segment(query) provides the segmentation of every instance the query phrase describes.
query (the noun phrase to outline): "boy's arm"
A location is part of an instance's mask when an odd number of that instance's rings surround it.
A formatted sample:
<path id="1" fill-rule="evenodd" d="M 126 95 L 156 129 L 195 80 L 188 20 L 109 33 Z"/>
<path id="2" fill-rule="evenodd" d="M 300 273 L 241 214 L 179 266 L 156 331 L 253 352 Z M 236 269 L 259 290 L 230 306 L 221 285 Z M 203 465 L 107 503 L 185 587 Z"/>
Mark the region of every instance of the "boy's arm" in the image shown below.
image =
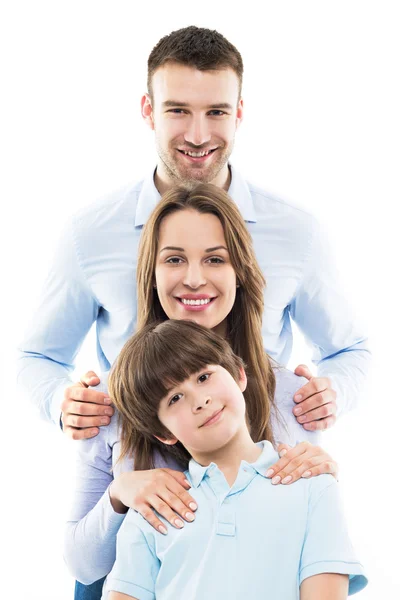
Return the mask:
<path id="1" fill-rule="evenodd" d="M 345 575 L 333 573 L 323 573 L 309 577 L 303 581 L 300 587 L 300 600 L 321 600 L 322 597 L 325 600 L 344 600 L 348 598 L 349 583 L 349 579 L 348 575 Z M 119 597 L 111 598 L 108 600 L 120 600 Z M 121 600 L 123 599 L 123 595 L 121 595 Z"/>

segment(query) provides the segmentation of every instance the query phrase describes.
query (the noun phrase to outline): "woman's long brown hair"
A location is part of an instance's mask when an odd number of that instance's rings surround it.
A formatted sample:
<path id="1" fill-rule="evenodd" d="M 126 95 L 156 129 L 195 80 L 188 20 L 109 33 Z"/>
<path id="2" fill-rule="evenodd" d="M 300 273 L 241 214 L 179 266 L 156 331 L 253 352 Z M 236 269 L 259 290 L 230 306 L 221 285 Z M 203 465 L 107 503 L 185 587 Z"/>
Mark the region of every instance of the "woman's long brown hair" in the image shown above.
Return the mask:
<path id="1" fill-rule="evenodd" d="M 245 362 L 248 381 L 245 396 L 251 435 L 255 441 L 266 439 L 273 441 L 271 422 L 271 410 L 276 409 L 274 401 L 275 385 L 275 378 L 270 361 L 264 349 L 261 331 L 264 305 L 264 296 L 265 280 L 256 258 L 251 237 L 238 208 L 225 191 L 211 184 L 200 184 L 190 191 L 183 188 L 173 188 L 165 193 L 151 215 L 143 230 L 138 251 L 137 285 L 138 311 L 137 332 L 151 323 L 163 321 L 168 319 L 160 304 L 157 291 L 153 288 L 160 226 L 163 219 L 174 212 L 191 209 L 203 214 L 212 214 L 218 217 L 222 226 L 231 262 L 236 274 L 239 285 L 233 307 L 227 319 L 227 339 L 234 353 Z M 134 424 L 124 417 L 121 422 L 122 444 L 122 457 L 130 454 L 135 450 L 135 464 L 138 464 L 137 448 L 132 447 L 135 435 Z M 116 401 L 116 408 L 122 412 L 121 408 Z M 146 404 L 146 396 L 141 400 Z"/>

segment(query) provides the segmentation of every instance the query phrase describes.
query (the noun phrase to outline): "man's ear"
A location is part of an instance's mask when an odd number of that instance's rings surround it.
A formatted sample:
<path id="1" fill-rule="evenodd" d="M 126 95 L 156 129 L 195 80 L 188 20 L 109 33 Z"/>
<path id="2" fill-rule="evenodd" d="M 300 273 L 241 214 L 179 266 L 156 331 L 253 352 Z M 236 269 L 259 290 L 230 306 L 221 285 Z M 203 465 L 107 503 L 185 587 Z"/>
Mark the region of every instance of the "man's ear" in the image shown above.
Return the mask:
<path id="1" fill-rule="evenodd" d="M 175 445 L 178 441 L 178 439 L 173 437 L 169 438 L 164 438 L 156 436 L 154 436 L 156 439 L 163 443 L 167 445 Z"/>
<path id="2" fill-rule="evenodd" d="M 243 100 L 241 97 L 238 103 L 236 115 L 236 129 L 238 129 L 243 119 Z"/>
<path id="3" fill-rule="evenodd" d="M 243 367 L 240 367 L 240 374 L 238 384 L 240 389 L 242 393 L 244 392 L 247 386 L 247 377 L 245 371 Z"/>
<path id="4" fill-rule="evenodd" d="M 152 103 L 150 97 L 148 93 L 147 93 L 142 97 L 141 102 L 141 110 L 142 116 L 145 121 L 149 127 L 153 130 L 155 129 L 154 125 L 153 110 Z"/>

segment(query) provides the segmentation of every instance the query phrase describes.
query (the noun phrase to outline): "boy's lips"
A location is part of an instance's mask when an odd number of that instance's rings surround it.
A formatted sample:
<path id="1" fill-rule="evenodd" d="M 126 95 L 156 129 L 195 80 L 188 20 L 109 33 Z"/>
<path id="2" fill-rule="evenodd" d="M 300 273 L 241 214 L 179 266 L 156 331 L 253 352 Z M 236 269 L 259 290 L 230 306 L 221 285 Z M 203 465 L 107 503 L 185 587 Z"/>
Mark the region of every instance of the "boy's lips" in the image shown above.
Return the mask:
<path id="1" fill-rule="evenodd" d="M 200 427 L 204 427 L 205 426 L 210 425 L 218 421 L 221 416 L 224 409 L 224 407 L 222 407 L 222 408 L 214 412 Z"/>

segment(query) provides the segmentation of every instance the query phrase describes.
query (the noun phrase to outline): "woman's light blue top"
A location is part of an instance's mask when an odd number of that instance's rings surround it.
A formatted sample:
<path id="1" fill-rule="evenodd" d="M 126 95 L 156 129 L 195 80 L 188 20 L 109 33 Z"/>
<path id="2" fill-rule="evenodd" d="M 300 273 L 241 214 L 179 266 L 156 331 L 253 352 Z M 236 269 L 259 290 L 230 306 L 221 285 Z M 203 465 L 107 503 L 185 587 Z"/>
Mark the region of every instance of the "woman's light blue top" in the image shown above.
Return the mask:
<path id="1" fill-rule="evenodd" d="M 269 441 L 258 443 L 264 449 L 258 460 L 252 464 L 242 461 L 235 483 L 230 488 L 223 474 L 213 462 L 205 468 L 192 459 L 187 476 L 192 485 L 191 493 L 199 506 L 194 523 L 182 529 L 170 528 L 166 537 L 157 532 L 134 510 L 129 511 L 117 536 L 117 558 L 111 573 L 107 579 L 102 598 L 106 600 L 109 590 L 115 590 L 141 600 L 225 600 L 270 598 L 274 600 L 295 600 L 299 598 L 299 587 L 305 578 L 322 573 L 337 573 L 350 575 L 349 593 L 352 594 L 364 588 L 367 583 L 362 566 L 355 555 L 348 534 L 338 495 L 338 486 L 332 475 L 324 475 L 308 480 L 303 479 L 290 486 L 274 486 L 264 473 L 279 458 Z"/>

